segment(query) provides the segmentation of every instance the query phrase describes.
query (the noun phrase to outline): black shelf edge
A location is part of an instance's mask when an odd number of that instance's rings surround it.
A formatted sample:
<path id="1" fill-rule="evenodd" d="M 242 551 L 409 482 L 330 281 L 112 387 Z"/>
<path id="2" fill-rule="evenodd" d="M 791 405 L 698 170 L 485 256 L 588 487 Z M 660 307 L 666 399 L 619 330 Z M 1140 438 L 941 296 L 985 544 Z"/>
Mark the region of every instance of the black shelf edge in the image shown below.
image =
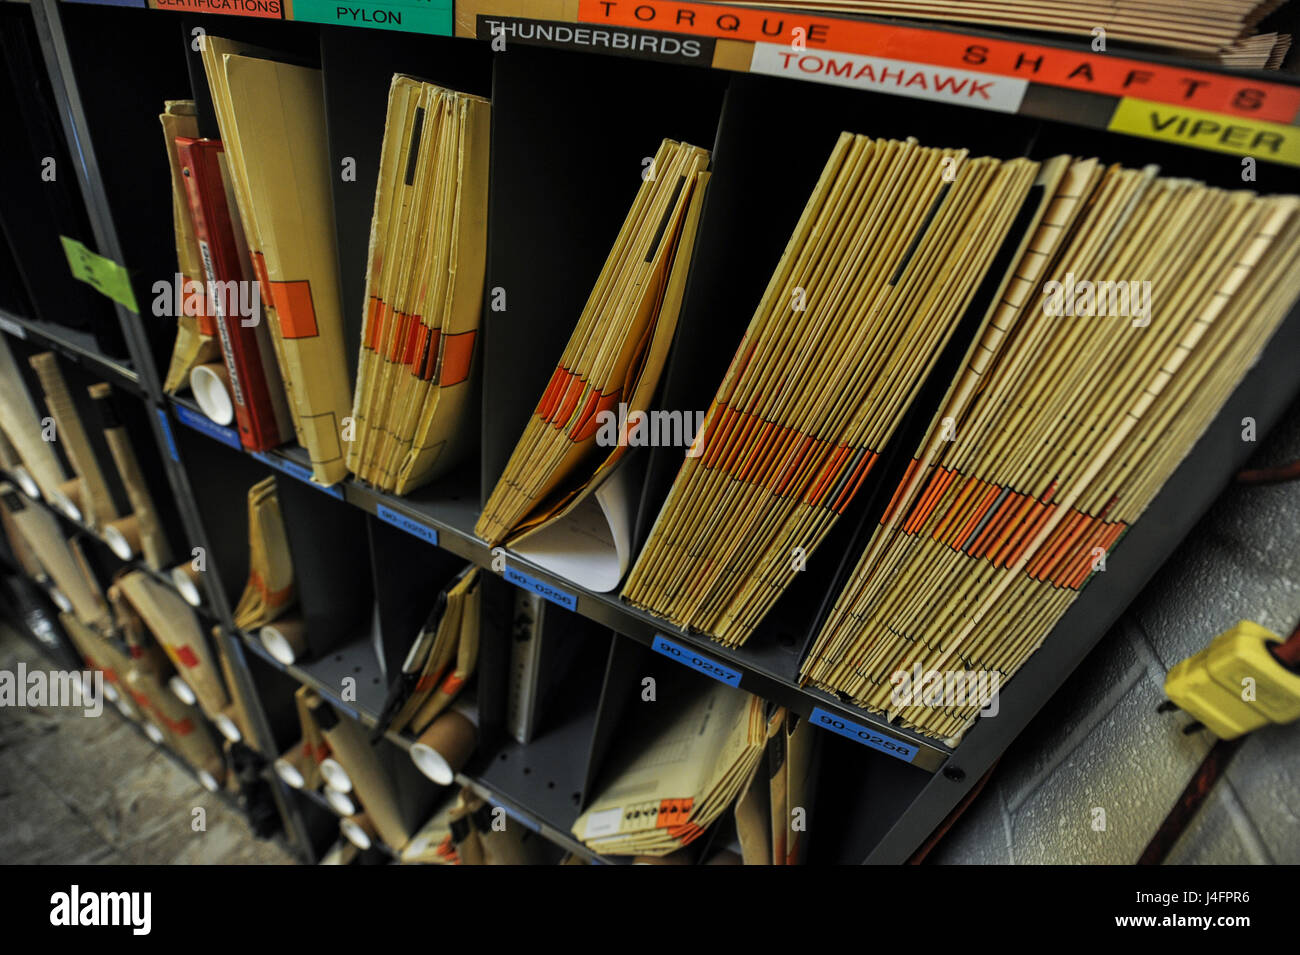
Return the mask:
<path id="1" fill-rule="evenodd" d="M 331 493 L 340 488 L 344 500 L 377 517 L 391 522 L 519 586 L 521 575 L 568 609 L 653 649 L 659 637 L 687 648 L 708 663 L 739 673 L 739 681 L 730 683 L 810 719 L 816 710 L 842 725 L 831 730 L 858 734 L 869 748 L 894 756 L 892 750 L 911 754 L 903 760 L 927 772 L 938 772 L 954 751 L 937 741 L 895 725 L 878 716 L 821 691 L 800 686 L 772 668 L 779 655 L 760 648 L 727 648 L 699 634 L 683 631 L 649 613 L 624 604 L 615 593 L 596 593 L 548 572 L 505 548 L 493 548 L 472 533 L 478 513 L 478 504 L 463 496 L 439 498 L 420 488 L 408 499 L 378 491 L 350 477 L 328 489 L 309 481 L 305 452 L 295 445 L 252 455 L 270 466 Z M 208 421 L 190 399 L 172 396 L 173 407 L 185 410 L 180 422 L 228 446 L 238 447 L 237 432 Z M 792 653 L 788 660 L 793 670 L 799 661 Z M 497 556 L 504 553 L 504 566 Z"/>
<path id="2" fill-rule="evenodd" d="M 99 353 L 88 336 L 79 336 L 76 332 L 47 323 L 36 321 L 0 308 L 0 329 L 11 336 L 36 343 L 54 350 L 66 358 L 119 388 L 141 398 L 146 397 L 146 392 L 137 373 L 128 362 L 114 359 Z"/>

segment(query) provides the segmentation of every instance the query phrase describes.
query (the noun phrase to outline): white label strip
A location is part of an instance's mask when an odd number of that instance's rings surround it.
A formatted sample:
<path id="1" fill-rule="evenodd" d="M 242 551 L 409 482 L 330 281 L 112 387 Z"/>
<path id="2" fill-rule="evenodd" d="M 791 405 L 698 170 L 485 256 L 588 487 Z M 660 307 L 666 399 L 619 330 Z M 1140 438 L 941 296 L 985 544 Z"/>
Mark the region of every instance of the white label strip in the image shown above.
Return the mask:
<path id="1" fill-rule="evenodd" d="M 592 813 L 588 816 L 585 830 L 584 839 L 593 839 L 613 834 L 619 832 L 623 815 L 622 807 Z"/>
<path id="2" fill-rule="evenodd" d="M 1006 113 L 1017 113 L 1028 84 L 1027 80 L 898 60 L 829 51 L 797 51 L 784 44 L 755 43 L 749 72 L 794 78 Z"/>

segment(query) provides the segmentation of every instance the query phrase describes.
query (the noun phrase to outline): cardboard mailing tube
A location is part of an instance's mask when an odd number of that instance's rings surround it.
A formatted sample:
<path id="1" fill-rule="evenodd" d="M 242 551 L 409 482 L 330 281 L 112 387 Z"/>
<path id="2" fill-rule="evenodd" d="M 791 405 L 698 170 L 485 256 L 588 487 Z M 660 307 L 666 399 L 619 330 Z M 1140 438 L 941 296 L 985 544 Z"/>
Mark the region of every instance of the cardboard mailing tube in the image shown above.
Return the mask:
<path id="1" fill-rule="evenodd" d="M 307 642 L 304 622 L 297 618 L 287 618 L 264 625 L 259 632 L 260 639 L 264 648 L 280 663 L 290 665 L 307 654 Z"/>
<path id="2" fill-rule="evenodd" d="M 420 736 L 410 749 L 411 758 L 423 774 L 440 785 L 449 785 L 454 782 L 455 774 L 465 765 L 477 742 L 477 713 L 470 707 L 460 706 L 452 709 L 439 716 Z"/>
<path id="3" fill-rule="evenodd" d="M 108 523 L 104 526 L 103 535 L 105 541 L 116 556 L 123 560 L 130 560 L 141 552 L 141 537 L 138 519 L 133 513 Z"/>
<path id="4" fill-rule="evenodd" d="M 213 362 L 199 365 L 192 369 L 190 375 L 190 385 L 196 401 L 205 415 L 218 424 L 229 425 L 234 421 L 234 406 L 231 396 L 231 387 L 229 373 L 224 362 Z"/>
<path id="5" fill-rule="evenodd" d="M 127 682 L 132 691 L 148 702 L 148 718 L 155 723 L 161 723 L 167 728 L 163 739 L 197 771 L 205 770 L 218 782 L 224 775 L 224 761 L 197 709 L 183 703 L 171 693 L 164 690 L 156 678 L 133 665 L 127 675 Z"/>
<path id="6" fill-rule="evenodd" d="M 345 768 L 352 783 L 355 796 L 373 822 L 380 836 L 391 848 L 398 850 L 406 844 L 411 834 L 392 781 L 387 775 L 378 755 L 369 743 L 365 730 L 358 723 L 338 715 L 332 707 L 323 702 L 312 711 L 338 763 Z"/>

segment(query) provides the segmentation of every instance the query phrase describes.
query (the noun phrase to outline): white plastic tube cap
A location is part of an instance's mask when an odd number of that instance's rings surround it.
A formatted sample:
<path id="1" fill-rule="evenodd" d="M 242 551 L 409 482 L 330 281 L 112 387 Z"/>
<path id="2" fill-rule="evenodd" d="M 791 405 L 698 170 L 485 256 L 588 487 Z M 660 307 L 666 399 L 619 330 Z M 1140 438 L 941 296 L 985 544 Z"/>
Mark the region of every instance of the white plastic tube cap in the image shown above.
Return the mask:
<path id="1" fill-rule="evenodd" d="M 63 592 L 56 587 L 51 587 L 49 592 L 52 600 L 61 611 L 66 613 L 72 611 L 73 607 L 71 602 Z"/>
<path id="2" fill-rule="evenodd" d="M 273 624 L 269 624 L 262 627 L 258 634 L 263 646 L 271 656 L 283 665 L 292 665 L 296 659 L 296 655 L 291 644 Z"/>
<path id="3" fill-rule="evenodd" d="M 455 773 L 444 757 L 434 749 L 426 744 L 416 742 L 411 746 L 410 753 L 412 760 L 422 773 L 432 780 L 440 785 L 449 785 L 454 781 Z"/>
<path id="4" fill-rule="evenodd" d="M 201 606 L 202 600 L 201 595 L 192 578 L 181 568 L 177 567 L 172 569 L 170 576 L 174 586 L 186 602 L 195 607 Z"/>
<path id="5" fill-rule="evenodd" d="M 83 521 L 82 513 L 75 503 L 65 495 L 59 495 L 57 499 L 53 502 L 62 512 L 72 520 L 79 523 Z"/>
<path id="6" fill-rule="evenodd" d="M 219 789 L 219 784 L 215 777 L 210 772 L 202 769 L 198 771 L 197 776 L 200 782 L 208 791 L 215 792 Z"/>
<path id="7" fill-rule="evenodd" d="M 172 693 L 187 705 L 194 705 L 197 699 L 193 691 L 185 681 L 178 675 L 173 675 L 167 683 Z"/>
<path id="8" fill-rule="evenodd" d="M 344 818 L 340 820 L 340 829 L 347 839 L 361 850 L 368 850 L 371 846 L 371 840 L 368 834 L 358 825 L 350 819 Z"/>
<path id="9" fill-rule="evenodd" d="M 224 738 L 233 743 L 241 742 L 242 734 L 238 726 L 231 717 L 223 713 L 219 713 L 212 719 L 215 725 Z"/>
<path id="10" fill-rule="evenodd" d="M 219 425 L 230 425 L 234 419 L 234 407 L 226 384 L 214 370 L 203 365 L 198 365 L 191 371 L 190 384 L 196 400 L 204 414 Z"/>
<path id="11" fill-rule="evenodd" d="M 11 473 L 12 477 L 16 480 L 24 494 L 31 499 L 38 501 L 42 498 L 39 487 L 31 476 L 25 469 L 20 466 L 16 466 Z"/>
<path id="12" fill-rule="evenodd" d="M 116 556 L 125 561 L 133 558 L 132 548 L 129 542 L 119 529 L 110 525 L 104 525 L 103 530 L 103 536 L 105 541 Z"/>
<path id="13" fill-rule="evenodd" d="M 295 789 L 303 789 L 305 781 L 301 772 L 292 762 L 283 758 L 278 758 L 273 765 L 277 774 L 286 784 Z"/>
<path id="14" fill-rule="evenodd" d="M 152 723 L 144 723 L 144 731 L 147 737 L 156 744 L 161 745 L 165 738 L 162 732 L 157 726 Z"/>
<path id="15" fill-rule="evenodd" d="M 325 799 L 332 809 L 341 816 L 353 816 L 356 812 L 356 807 L 352 800 L 347 794 L 326 786 L 324 790 Z"/>
<path id="16" fill-rule="evenodd" d="M 333 757 L 327 757 L 319 766 L 321 773 L 329 787 L 343 793 L 352 792 L 353 784 L 346 770 Z"/>

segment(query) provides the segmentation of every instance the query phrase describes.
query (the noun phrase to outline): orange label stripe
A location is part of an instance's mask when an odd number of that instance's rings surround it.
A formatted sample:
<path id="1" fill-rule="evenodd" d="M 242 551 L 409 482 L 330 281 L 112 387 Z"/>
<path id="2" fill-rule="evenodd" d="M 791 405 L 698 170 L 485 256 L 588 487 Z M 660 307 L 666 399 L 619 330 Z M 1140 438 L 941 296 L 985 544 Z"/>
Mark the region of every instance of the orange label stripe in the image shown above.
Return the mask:
<path id="1" fill-rule="evenodd" d="M 899 524 L 905 534 L 918 535 L 933 522 L 926 536 L 973 558 L 987 560 L 996 567 L 1011 568 L 1024 558 L 1026 551 L 1059 506 L 1050 502 L 1060 488 L 1057 481 L 1050 482 L 1041 499 L 945 468 L 932 465 L 922 493 Z M 1104 519 L 1117 499 L 1113 497 L 1097 516 L 1073 509 L 1057 526 L 1024 568 L 1026 576 L 1061 588 L 1080 589 L 1091 575 L 1097 549 L 1107 553 L 1127 529 L 1126 523 Z M 904 488 L 914 477 L 921 463 L 914 457 L 881 518 L 882 525 L 901 516 L 897 513 Z M 867 451 L 867 470 L 876 456 Z M 854 469 L 853 491 L 861 479 Z M 842 463 L 838 455 L 831 465 Z"/>

